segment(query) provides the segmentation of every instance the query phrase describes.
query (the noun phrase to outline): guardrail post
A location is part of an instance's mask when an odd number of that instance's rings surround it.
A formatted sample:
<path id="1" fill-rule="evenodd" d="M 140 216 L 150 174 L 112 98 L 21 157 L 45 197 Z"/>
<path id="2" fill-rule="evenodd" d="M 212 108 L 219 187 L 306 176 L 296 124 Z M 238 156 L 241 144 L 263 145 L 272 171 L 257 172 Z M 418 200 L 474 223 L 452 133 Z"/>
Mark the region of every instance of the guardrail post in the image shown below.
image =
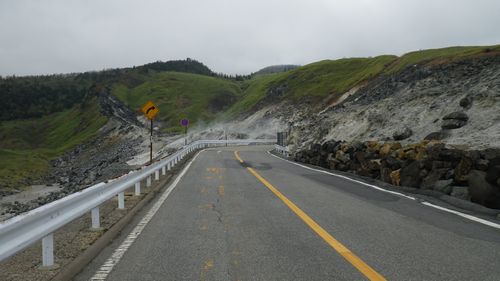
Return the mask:
<path id="1" fill-rule="evenodd" d="M 125 209 L 124 194 L 124 192 L 120 192 L 119 194 L 118 192 L 118 209 Z"/>
<path id="2" fill-rule="evenodd" d="M 146 186 L 149 187 L 151 186 L 151 176 L 150 174 L 147 178 L 146 182 Z"/>
<path id="3" fill-rule="evenodd" d="M 162 175 L 166 175 L 166 167 L 165 164 L 162 168 Z"/>
<path id="4" fill-rule="evenodd" d="M 136 182 L 135 185 L 135 195 L 137 196 L 141 194 L 140 184 L 140 180 L 139 182 Z"/>
<path id="5" fill-rule="evenodd" d="M 159 169 L 155 171 L 155 180 L 158 181 L 159 179 Z"/>
<path id="6" fill-rule="evenodd" d="M 92 219 L 91 228 L 94 229 L 99 229 L 100 227 L 100 217 L 99 208 L 98 206 L 92 209 L 91 210 L 91 221 Z"/>
<path id="7" fill-rule="evenodd" d="M 43 267 L 50 267 L 54 266 L 54 248 L 53 237 L 53 233 L 51 233 L 46 236 L 42 238 L 42 263 Z"/>

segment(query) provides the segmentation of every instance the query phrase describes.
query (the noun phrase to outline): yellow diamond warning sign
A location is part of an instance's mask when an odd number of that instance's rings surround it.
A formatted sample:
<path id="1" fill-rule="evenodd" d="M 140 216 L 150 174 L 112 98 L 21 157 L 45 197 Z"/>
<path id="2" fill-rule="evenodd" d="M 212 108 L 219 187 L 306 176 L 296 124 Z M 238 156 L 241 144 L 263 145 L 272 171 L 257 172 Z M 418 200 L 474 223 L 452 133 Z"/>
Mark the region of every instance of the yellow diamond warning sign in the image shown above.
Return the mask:
<path id="1" fill-rule="evenodd" d="M 142 108 L 142 112 L 145 114 L 148 119 L 152 119 L 158 114 L 159 110 L 151 101 L 148 101 Z"/>

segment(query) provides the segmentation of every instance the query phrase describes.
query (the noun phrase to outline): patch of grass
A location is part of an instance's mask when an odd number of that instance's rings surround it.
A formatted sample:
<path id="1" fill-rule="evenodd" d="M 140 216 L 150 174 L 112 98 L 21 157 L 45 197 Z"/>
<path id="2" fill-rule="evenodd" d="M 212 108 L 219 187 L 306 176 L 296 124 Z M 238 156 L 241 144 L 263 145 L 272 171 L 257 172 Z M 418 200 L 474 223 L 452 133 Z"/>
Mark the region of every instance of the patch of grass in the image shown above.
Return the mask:
<path id="1" fill-rule="evenodd" d="M 240 97 L 241 93 L 240 85 L 234 81 L 201 75 L 175 72 L 160 72 L 152 74 L 149 80 L 137 86 L 129 88 L 120 83 L 116 83 L 112 88 L 112 93 L 132 109 L 140 112 L 141 106 L 150 100 L 157 105 L 160 111 L 157 118 L 166 124 L 164 131 L 171 132 L 182 132 L 183 128 L 179 124 L 179 120 L 183 118 L 188 118 L 191 124 L 201 121 L 208 122 L 214 119 L 217 115 L 226 110 Z"/>
<path id="2" fill-rule="evenodd" d="M 279 97 L 279 99 L 285 99 L 289 98 L 296 101 L 302 97 L 322 98 L 332 94 L 341 94 L 358 84 L 374 77 L 382 72 L 386 66 L 395 60 L 396 56 L 381 56 L 372 58 L 356 58 L 321 61 L 297 68 L 287 72 L 265 75 L 259 75 L 246 82 L 246 88 L 241 99 L 228 110 L 227 116 L 236 116 L 241 113 L 250 111 L 253 107 L 266 98 L 270 89 L 281 87 L 285 90 L 284 95 Z"/>
<path id="3" fill-rule="evenodd" d="M 269 84 L 275 81 L 275 80 L 283 75 L 283 73 L 276 73 L 274 74 L 258 75 L 254 77 L 250 80 L 244 81 L 242 87 L 245 89 L 241 99 L 230 108 L 226 113 L 226 117 L 234 117 L 241 113 L 248 111 L 251 109 L 266 96 L 266 94 Z"/>
<path id="4" fill-rule="evenodd" d="M 387 55 L 370 58 L 351 58 L 321 61 L 300 67 L 287 72 L 268 75 L 259 75 L 244 83 L 244 91 L 241 98 L 227 111 L 226 116 L 233 117 L 244 112 L 250 112 L 255 106 L 263 101 L 269 96 L 269 101 L 274 102 L 286 99 L 296 102 L 300 102 L 305 97 L 318 101 L 328 96 L 334 99 L 356 86 L 381 74 L 390 75 L 398 72 L 408 66 L 423 63 L 439 64 L 476 56 L 492 54 L 497 56 L 500 52 L 500 45 L 493 46 L 467 47 L 453 47 L 418 51 L 409 53 L 400 57 Z M 269 95 L 276 94 L 274 98 Z"/>
<path id="5" fill-rule="evenodd" d="M 46 172 L 49 167 L 50 160 L 81 143 L 95 136 L 98 130 L 106 123 L 107 119 L 100 112 L 96 101 L 92 100 L 85 105 L 76 105 L 70 109 L 39 118 L 5 121 L 0 124 L 0 186 L 22 187 L 24 179 L 29 178 L 34 179 L 38 178 Z"/>
<path id="6" fill-rule="evenodd" d="M 392 74 L 400 71 L 408 66 L 423 63 L 444 63 L 488 53 L 491 52 L 500 52 L 500 45 L 493 46 L 483 46 L 461 47 L 452 47 L 436 49 L 431 49 L 412 52 L 405 54 L 392 63 L 384 72 L 388 74 Z"/>
<path id="7" fill-rule="evenodd" d="M 362 82 L 372 78 L 382 72 L 387 65 L 397 58 L 394 56 L 387 55 L 370 58 L 351 58 L 335 60 L 327 60 L 314 63 L 293 70 L 271 84 L 271 87 L 285 85 L 287 89 L 286 95 L 293 98 L 306 97 L 324 97 L 336 93 L 341 94 L 347 91 L 354 86 Z"/>
<path id="8" fill-rule="evenodd" d="M 22 189 L 26 187 L 24 179 L 35 179 L 40 177 L 48 170 L 48 158 L 35 150 L 10 150 L 0 149 L 0 188 L 13 188 Z"/>

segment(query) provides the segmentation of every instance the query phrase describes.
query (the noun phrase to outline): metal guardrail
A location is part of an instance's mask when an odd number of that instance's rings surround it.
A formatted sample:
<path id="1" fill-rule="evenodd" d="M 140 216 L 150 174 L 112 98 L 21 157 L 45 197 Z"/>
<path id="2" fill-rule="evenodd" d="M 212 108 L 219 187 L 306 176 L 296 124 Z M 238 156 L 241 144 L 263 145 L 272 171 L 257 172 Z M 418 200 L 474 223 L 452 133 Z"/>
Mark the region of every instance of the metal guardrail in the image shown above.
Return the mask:
<path id="1" fill-rule="evenodd" d="M 279 153 L 286 157 L 289 157 L 289 148 L 285 146 L 280 146 L 282 145 L 275 144 L 275 150 Z"/>
<path id="2" fill-rule="evenodd" d="M 274 144 L 276 140 L 200 140 L 190 144 L 173 154 L 139 170 L 134 171 L 115 179 L 110 180 L 105 183 L 99 183 L 85 189 L 22 214 L 0 223 L 0 262 L 42 239 L 42 262 L 44 267 L 50 267 L 54 265 L 54 248 L 53 233 L 60 228 L 90 211 L 92 221 L 91 228 L 96 229 L 100 228 L 99 206 L 108 200 L 118 195 L 118 209 L 125 209 L 124 194 L 125 190 L 135 186 L 135 195 L 140 195 L 140 185 L 142 180 L 146 179 L 146 186 L 151 186 L 153 173 L 156 181 L 160 179 L 160 169 L 163 175 L 189 153 L 195 150 L 212 146 L 264 144 Z"/>

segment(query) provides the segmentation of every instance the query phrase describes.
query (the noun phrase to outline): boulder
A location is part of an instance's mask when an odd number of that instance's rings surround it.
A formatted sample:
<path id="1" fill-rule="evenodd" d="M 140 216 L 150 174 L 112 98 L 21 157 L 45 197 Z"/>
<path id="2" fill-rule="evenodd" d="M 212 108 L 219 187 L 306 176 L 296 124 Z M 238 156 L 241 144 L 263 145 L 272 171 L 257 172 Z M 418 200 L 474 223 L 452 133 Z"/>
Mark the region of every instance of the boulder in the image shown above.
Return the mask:
<path id="1" fill-rule="evenodd" d="M 381 144 L 377 141 L 368 141 L 364 144 L 368 147 L 369 151 L 376 152 L 374 151 L 379 151 L 381 147 Z"/>
<path id="2" fill-rule="evenodd" d="M 310 158 L 309 163 L 313 165 L 318 166 L 320 162 L 320 156 L 318 155 L 315 156 Z"/>
<path id="3" fill-rule="evenodd" d="M 424 139 L 425 140 L 441 140 L 445 138 L 446 136 L 446 134 L 444 132 L 440 131 L 436 132 L 432 132 L 427 135 Z"/>
<path id="4" fill-rule="evenodd" d="M 384 182 L 388 183 L 392 183 L 392 181 L 390 175 L 392 171 L 390 168 L 386 167 L 382 167 L 380 170 L 380 179 Z"/>
<path id="5" fill-rule="evenodd" d="M 421 177 L 420 169 L 420 165 L 419 161 L 413 161 L 407 166 L 402 168 L 400 173 L 400 177 L 401 181 L 400 182 L 402 186 L 417 187 L 421 186 L 420 185 L 422 180 Z"/>
<path id="6" fill-rule="evenodd" d="M 390 154 L 391 152 L 392 151 L 397 150 L 402 148 L 402 146 L 399 142 L 395 142 L 391 143 L 390 142 L 386 142 L 381 148 L 379 152 L 380 156 L 385 156 Z"/>
<path id="7" fill-rule="evenodd" d="M 354 149 L 353 153 L 355 151 L 362 151 L 366 149 L 366 145 L 362 142 L 357 141 L 353 143 L 352 146 Z"/>
<path id="8" fill-rule="evenodd" d="M 393 185 L 400 186 L 401 184 L 400 177 L 400 173 L 401 169 L 397 169 L 399 170 L 392 171 L 390 174 L 391 184 Z"/>
<path id="9" fill-rule="evenodd" d="M 426 148 L 429 159 L 434 160 L 440 160 L 440 154 L 443 149 L 445 149 L 445 144 L 441 143 L 435 143 L 435 144 L 427 146 Z"/>
<path id="10" fill-rule="evenodd" d="M 457 111 L 458 112 L 453 112 L 443 117 L 443 121 L 442 126 L 441 124 L 442 129 L 454 129 L 462 127 L 466 124 L 469 118 L 468 117 L 465 113 Z"/>
<path id="11" fill-rule="evenodd" d="M 488 148 L 481 151 L 480 152 L 481 158 L 488 160 L 494 165 L 500 165 L 500 149 L 492 148 Z"/>
<path id="12" fill-rule="evenodd" d="M 442 160 L 452 162 L 459 162 L 462 158 L 464 156 L 464 152 L 458 149 L 452 149 L 444 148 L 446 149 L 441 149 L 439 152 L 439 156 L 440 160 Z"/>
<path id="13" fill-rule="evenodd" d="M 451 188 L 452 190 L 450 195 L 457 198 L 464 200 L 470 200 L 469 189 L 467 186 L 452 186 Z"/>
<path id="14" fill-rule="evenodd" d="M 388 157 L 383 158 L 381 162 L 381 165 L 384 166 L 391 168 L 391 170 L 396 170 L 401 168 L 402 164 L 402 162 L 396 158 L 391 156 L 386 156 Z"/>
<path id="15" fill-rule="evenodd" d="M 354 153 L 354 159 L 356 159 L 362 166 L 366 166 L 367 164 L 366 156 L 366 152 L 360 151 L 358 151 Z"/>
<path id="16" fill-rule="evenodd" d="M 490 160 L 482 159 L 478 159 L 475 164 L 474 166 L 474 170 L 475 169 L 483 171 L 486 171 L 488 169 L 489 161 Z"/>
<path id="17" fill-rule="evenodd" d="M 455 120 L 468 121 L 469 117 L 465 113 L 458 111 L 457 112 L 453 112 L 449 114 L 448 114 L 441 119 L 445 120 Z"/>
<path id="18" fill-rule="evenodd" d="M 336 153 L 336 154 L 335 158 L 340 161 L 340 162 L 345 163 L 349 162 L 351 159 L 350 160 L 350 155 L 341 150 L 338 150 Z"/>
<path id="19" fill-rule="evenodd" d="M 471 158 L 467 157 L 462 157 L 462 158 L 454 170 L 454 178 L 456 182 L 463 182 L 467 181 L 467 176 L 473 167 L 473 162 Z"/>
<path id="20" fill-rule="evenodd" d="M 329 153 L 334 153 L 338 148 L 341 142 L 339 141 L 335 141 L 331 140 L 331 141 L 326 142 L 326 151 Z"/>
<path id="21" fill-rule="evenodd" d="M 311 148 L 312 153 L 316 154 L 320 153 L 322 146 L 321 144 L 315 143 L 317 144 L 313 144 Z"/>
<path id="22" fill-rule="evenodd" d="M 497 181 L 500 177 L 500 165 L 494 165 L 496 166 L 492 166 L 487 170 L 485 178 L 486 180 L 487 181 L 492 184 L 497 184 Z"/>
<path id="23" fill-rule="evenodd" d="M 471 170 L 468 176 L 468 181 L 470 196 L 472 201 L 491 208 L 500 208 L 500 193 L 497 188 L 490 184 L 486 179 L 486 173 L 482 171 L 476 170 Z"/>
<path id="24" fill-rule="evenodd" d="M 433 189 L 435 185 L 436 182 L 438 181 L 446 174 L 447 170 L 448 169 L 433 169 L 435 170 L 431 170 L 425 178 L 423 178 L 421 183 L 420 186 L 423 189 Z"/>
<path id="25" fill-rule="evenodd" d="M 336 170 L 338 165 L 340 162 L 340 161 L 334 158 L 328 160 L 329 168 L 329 169 L 334 170 Z"/>
<path id="26" fill-rule="evenodd" d="M 453 180 L 451 179 L 447 180 L 439 180 L 434 183 L 433 189 L 440 192 L 447 194 L 449 194 L 452 192 L 452 188 L 451 184 L 453 183 Z"/>
<path id="27" fill-rule="evenodd" d="M 472 96 L 468 95 L 467 96 L 461 99 L 459 103 L 460 106 L 466 109 L 469 109 L 472 105 L 473 100 Z"/>
<path id="28" fill-rule="evenodd" d="M 343 163 L 339 163 L 336 168 L 337 170 L 346 172 L 347 171 L 349 170 L 349 166 L 348 165 Z"/>
<path id="29" fill-rule="evenodd" d="M 456 119 L 450 119 L 446 120 L 443 120 L 441 127 L 443 129 L 455 129 L 463 127 L 467 122 L 465 121 L 460 120 Z"/>
<path id="30" fill-rule="evenodd" d="M 406 139 L 412 135 L 413 133 L 413 132 L 410 128 L 406 127 L 405 127 L 402 129 L 398 130 L 393 133 L 393 139 L 396 140 L 402 140 Z"/>

